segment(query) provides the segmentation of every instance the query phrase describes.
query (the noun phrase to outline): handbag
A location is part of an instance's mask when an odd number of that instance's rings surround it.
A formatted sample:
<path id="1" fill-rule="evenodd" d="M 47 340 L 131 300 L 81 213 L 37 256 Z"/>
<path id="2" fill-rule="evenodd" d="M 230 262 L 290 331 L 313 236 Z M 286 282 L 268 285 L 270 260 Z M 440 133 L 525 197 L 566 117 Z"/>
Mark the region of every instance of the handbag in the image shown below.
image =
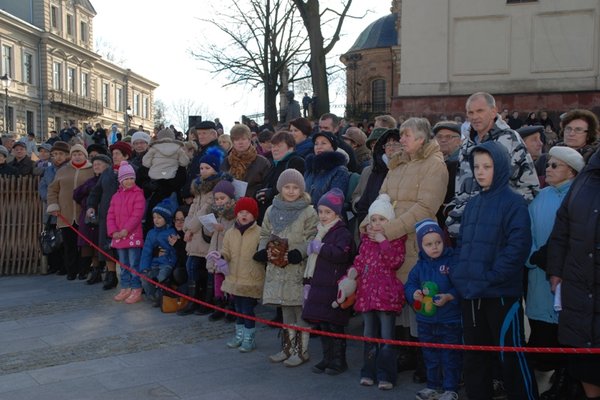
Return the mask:
<path id="1" fill-rule="evenodd" d="M 288 262 L 286 256 L 289 248 L 287 239 L 279 237 L 275 235 L 271 235 L 269 242 L 267 243 L 267 247 L 268 261 L 274 265 L 282 268 L 288 265 Z"/>
<path id="2" fill-rule="evenodd" d="M 43 256 L 44 255 L 48 255 L 61 248 L 62 247 L 63 239 L 62 233 L 60 229 L 50 223 L 50 217 L 46 222 L 42 231 L 39 236 L 39 241 Z"/>
<path id="3" fill-rule="evenodd" d="M 182 297 L 171 297 L 163 294 L 161 304 L 161 311 L 164 313 L 174 313 L 184 308 L 188 304 L 188 300 Z"/>

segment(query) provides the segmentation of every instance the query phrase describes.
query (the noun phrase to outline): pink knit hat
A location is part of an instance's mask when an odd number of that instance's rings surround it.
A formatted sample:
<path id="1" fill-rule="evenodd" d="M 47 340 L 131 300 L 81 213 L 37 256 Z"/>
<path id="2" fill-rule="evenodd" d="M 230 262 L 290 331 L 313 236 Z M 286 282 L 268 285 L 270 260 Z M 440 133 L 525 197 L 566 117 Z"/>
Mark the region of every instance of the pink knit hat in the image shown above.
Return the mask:
<path id="1" fill-rule="evenodd" d="M 131 165 L 125 161 L 122 161 L 119 166 L 118 175 L 118 179 L 119 183 L 121 183 L 126 179 L 131 178 L 135 179 L 136 177 L 135 171 Z"/>

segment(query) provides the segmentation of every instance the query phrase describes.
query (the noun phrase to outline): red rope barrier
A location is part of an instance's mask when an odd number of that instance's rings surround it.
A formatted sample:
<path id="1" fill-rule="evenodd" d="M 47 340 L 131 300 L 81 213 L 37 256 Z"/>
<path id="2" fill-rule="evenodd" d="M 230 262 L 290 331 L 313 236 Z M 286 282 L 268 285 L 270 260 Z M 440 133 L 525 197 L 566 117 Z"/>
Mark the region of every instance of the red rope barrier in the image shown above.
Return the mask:
<path id="1" fill-rule="evenodd" d="M 58 216 L 64 223 L 93 248 L 110 260 L 120 265 L 120 267 L 125 269 L 144 280 L 151 283 L 161 289 L 200 305 L 242 318 L 249 319 L 262 324 L 286 329 L 290 329 L 307 332 L 318 335 L 344 339 L 358 341 L 409 347 L 421 347 L 456 350 L 473 351 L 506 352 L 543 353 L 566 354 L 600 354 L 600 348 L 565 348 L 531 347 L 502 346 L 446 344 L 395 340 L 368 337 L 346 334 L 340 334 L 308 328 L 280 323 L 258 317 L 252 317 L 227 309 L 216 306 L 191 297 L 153 280 L 149 278 L 128 266 L 122 264 L 116 259 L 99 247 L 74 227 L 59 212 Z"/>

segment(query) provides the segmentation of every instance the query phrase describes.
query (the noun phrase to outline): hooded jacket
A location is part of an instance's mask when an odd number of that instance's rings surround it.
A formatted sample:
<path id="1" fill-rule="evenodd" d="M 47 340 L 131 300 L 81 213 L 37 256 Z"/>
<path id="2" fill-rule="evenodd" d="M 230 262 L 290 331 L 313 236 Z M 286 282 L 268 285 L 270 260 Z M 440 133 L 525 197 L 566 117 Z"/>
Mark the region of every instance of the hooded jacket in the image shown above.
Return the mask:
<path id="1" fill-rule="evenodd" d="M 531 248 L 530 220 L 526 200 L 508 186 L 511 175 L 509 155 L 504 146 L 494 141 L 489 141 L 475 147 L 486 152 L 491 156 L 494 165 L 493 178 L 490 188 L 479 193 L 468 202 L 463 215 L 458 241 L 459 263 L 450 273 L 452 281 L 461 297 L 465 299 L 508 297 L 519 297 L 523 295 L 523 269 Z M 470 164 L 474 177 L 473 153 L 471 153 Z"/>
<path id="2" fill-rule="evenodd" d="M 165 139 L 158 140 L 151 144 L 149 149 L 143 157 L 142 162 L 145 167 L 149 168 L 148 175 L 151 179 L 159 180 L 160 179 L 171 179 L 175 177 L 179 166 L 186 167 L 190 162 L 185 150 L 182 142 L 172 139 L 165 138 Z"/>

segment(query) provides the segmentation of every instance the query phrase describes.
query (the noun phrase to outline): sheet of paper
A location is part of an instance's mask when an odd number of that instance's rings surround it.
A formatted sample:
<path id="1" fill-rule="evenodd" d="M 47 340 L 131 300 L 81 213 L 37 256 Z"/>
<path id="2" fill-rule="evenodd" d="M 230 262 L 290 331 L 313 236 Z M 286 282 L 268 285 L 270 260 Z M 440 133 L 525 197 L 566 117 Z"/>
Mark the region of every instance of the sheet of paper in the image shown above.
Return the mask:
<path id="1" fill-rule="evenodd" d="M 235 191 L 235 194 L 236 198 L 240 198 L 245 196 L 247 191 L 248 183 L 246 182 L 234 179 L 232 183 L 234 187 Z"/>
<path id="2" fill-rule="evenodd" d="M 555 311 L 560 312 L 558 311 L 562 311 L 561 291 L 561 283 L 558 283 L 558 284 L 555 289 L 554 298 L 554 302 L 553 306 Z"/>
<path id="3" fill-rule="evenodd" d="M 211 213 L 212 214 L 208 214 L 204 215 L 198 217 L 200 221 L 207 231 L 210 233 L 214 231 L 214 225 L 218 223 L 217 222 L 215 215 Z"/>

